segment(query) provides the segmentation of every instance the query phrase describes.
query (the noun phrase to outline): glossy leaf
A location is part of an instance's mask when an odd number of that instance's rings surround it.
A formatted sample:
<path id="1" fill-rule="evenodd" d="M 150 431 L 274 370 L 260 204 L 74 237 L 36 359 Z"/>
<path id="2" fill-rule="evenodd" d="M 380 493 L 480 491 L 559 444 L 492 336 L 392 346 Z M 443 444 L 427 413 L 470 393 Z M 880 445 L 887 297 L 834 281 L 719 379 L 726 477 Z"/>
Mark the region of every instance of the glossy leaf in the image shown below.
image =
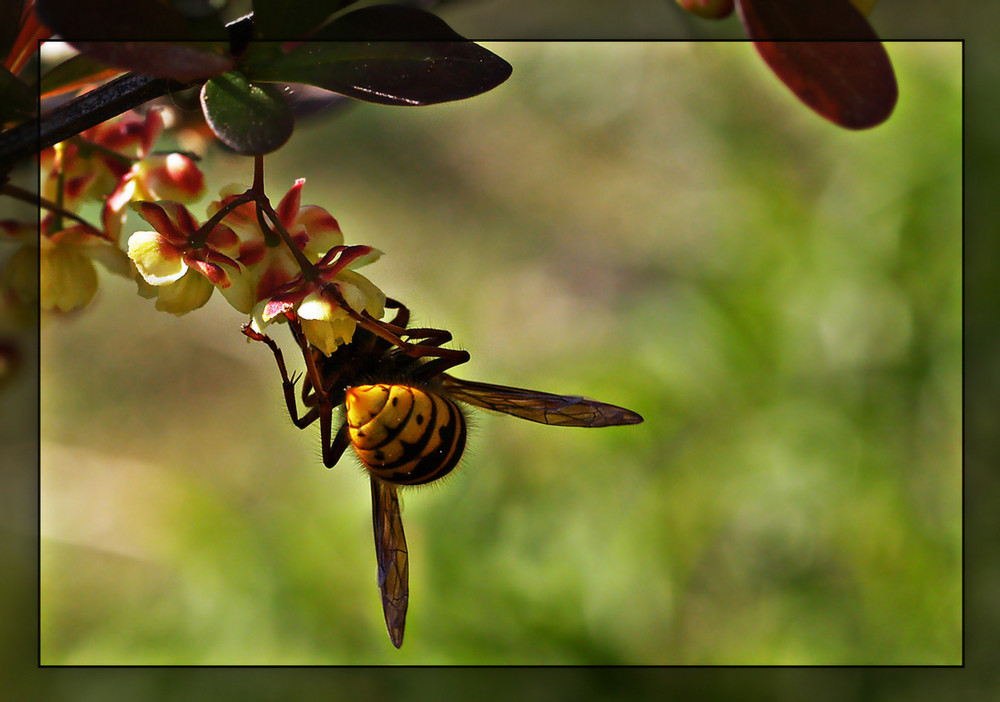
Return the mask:
<path id="1" fill-rule="evenodd" d="M 812 0 L 808 4 L 795 0 L 737 0 L 741 19 L 761 56 L 772 70 L 801 101 L 825 118 L 843 127 L 857 129 L 873 127 L 887 119 L 894 109 L 899 93 L 889 57 L 870 24 L 849 0 Z"/>
<path id="2" fill-rule="evenodd" d="M 301 84 L 287 84 L 283 94 L 293 112 L 297 124 L 301 124 L 306 119 L 321 115 L 327 116 L 339 108 L 355 103 L 350 98 L 324 89 L 309 85 Z"/>
<path id="3" fill-rule="evenodd" d="M 283 56 L 248 55 L 244 68 L 255 80 L 304 83 L 370 102 L 394 105 L 425 105 L 466 98 L 488 91 L 503 82 L 511 73 L 511 66 L 500 57 L 458 35 L 444 22 L 430 13 L 403 6 L 375 6 L 350 13 L 328 25 L 316 37 L 334 41 L 301 43 Z"/>
<path id="4" fill-rule="evenodd" d="M 202 80 L 222 73 L 233 67 L 234 59 L 228 55 L 228 42 L 200 42 L 195 44 L 170 42 L 87 42 L 73 41 L 72 45 L 83 54 L 104 64 L 140 73 L 187 82 Z"/>
<path id="5" fill-rule="evenodd" d="M 228 34 L 218 16 L 188 17 L 172 7 L 155 0 L 38 0 L 36 8 L 43 22 L 82 53 L 110 66 L 186 82 L 203 79 L 220 73 L 232 67 L 233 59 L 228 56 Z"/>
<path id="6" fill-rule="evenodd" d="M 289 0 L 255 0 L 253 7 L 254 11 L 254 36 L 258 39 L 271 39 L 284 41 L 305 38 L 314 30 L 321 26 L 338 11 L 358 1 L 356 0 L 318 0 L 297 3 L 293 11 L 289 11 Z"/>
<path id="7" fill-rule="evenodd" d="M 221 141 L 239 153 L 247 155 L 261 155 L 276 150 L 287 141 L 293 130 L 294 122 L 291 110 L 281 94 L 282 89 L 272 85 L 256 85 L 239 72 L 231 71 L 207 81 L 201 90 L 201 104 L 208 124 Z"/>

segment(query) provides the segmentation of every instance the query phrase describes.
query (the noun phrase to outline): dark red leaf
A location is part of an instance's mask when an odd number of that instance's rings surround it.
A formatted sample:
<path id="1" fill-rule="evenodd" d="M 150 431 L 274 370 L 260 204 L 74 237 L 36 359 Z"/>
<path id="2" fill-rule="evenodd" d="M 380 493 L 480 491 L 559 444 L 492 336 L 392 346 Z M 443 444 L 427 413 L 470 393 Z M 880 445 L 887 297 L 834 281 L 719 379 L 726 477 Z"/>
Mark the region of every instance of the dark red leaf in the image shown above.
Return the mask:
<path id="1" fill-rule="evenodd" d="M 440 18 L 418 9 L 400 6 L 375 6 L 346 14 L 321 30 L 316 37 L 325 41 L 302 42 L 286 53 L 276 53 L 273 47 L 251 47 L 241 60 L 241 69 L 254 80 L 304 84 L 316 86 L 361 100 L 390 105 L 426 105 L 467 98 L 488 91 L 503 82 L 511 73 L 511 66 L 500 57 L 457 34 Z"/>
<path id="2" fill-rule="evenodd" d="M 232 67 L 232 59 L 227 55 L 228 35 L 222 21 L 215 15 L 188 17 L 166 3 L 151 0 L 37 0 L 36 7 L 39 17 L 45 25 L 84 54 L 110 66 L 185 82 L 203 79 L 220 73 Z"/>
<path id="3" fill-rule="evenodd" d="M 741 19 L 761 56 L 772 70 L 801 101 L 825 118 L 843 127 L 857 129 L 873 127 L 887 119 L 894 109 L 899 93 L 889 57 L 866 18 L 847 0 L 737 0 Z"/>
<path id="4" fill-rule="evenodd" d="M 83 54 L 104 64 L 140 73 L 187 82 L 202 80 L 222 73 L 234 66 L 234 61 L 227 53 L 228 46 L 227 42 L 189 44 L 169 42 L 87 42 L 73 41 L 72 45 Z"/>

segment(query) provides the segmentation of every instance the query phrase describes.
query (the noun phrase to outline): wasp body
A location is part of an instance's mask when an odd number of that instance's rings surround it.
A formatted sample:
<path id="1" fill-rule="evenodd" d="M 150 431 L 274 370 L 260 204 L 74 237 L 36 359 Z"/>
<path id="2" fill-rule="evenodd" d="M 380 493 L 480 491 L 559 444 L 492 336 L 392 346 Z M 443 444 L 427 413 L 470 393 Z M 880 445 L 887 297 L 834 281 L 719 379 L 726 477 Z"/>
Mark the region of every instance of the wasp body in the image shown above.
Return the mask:
<path id="1" fill-rule="evenodd" d="M 467 428 L 465 418 L 458 404 L 441 394 L 406 385 L 375 384 L 349 388 L 346 393 L 346 425 L 351 442 L 359 458 L 371 473 L 383 480 L 396 485 L 419 485 L 438 479 L 449 473 L 459 462 L 465 447 Z"/>
<path id="2" fill-rule="evenodd" d="M 286 402 L 294 424 L 303 429 L 319 419 L 324 464 L 332 468 L 351 445 L 371 476 L 375 541 L 379 583 L 387 627 L 394 646 L 401 646 L 408 603 L 408 558 L 397 491 L 398 486 L 425 484 L 446 476 L 458 463 L 466 446 L 467 426 L 460 402 L 533 421 L 556 426 L 599 427 L 640 423 L 643 417 L 630 410 L 578 396 L 567 396 L 458 379 L 444 372 L 470 359 L 467 352 L 443 347 L 452 337 L 447 331 L 427 328 L 408 328 L 409 312 L 401 303 L 388 299 L 385 307 L 398 311 L 391 322 L 378 321 L 363 313 L 348 312 L 359 324 L 352 341 L 327 356 L 309 344 L 295 319 L 288 319 L 306 366 L 300 397 L 308 410 L 300 417 L 295 400 L 296 377 L 289 377 L 280 351 L 272 339 L 245 326 L 245 335 L 270 346 L 281 374 Z M 333 409 L 343 405 L 347 420 L 334 432 Z M 346 311 L 350 306 L 338 300 Z"/>

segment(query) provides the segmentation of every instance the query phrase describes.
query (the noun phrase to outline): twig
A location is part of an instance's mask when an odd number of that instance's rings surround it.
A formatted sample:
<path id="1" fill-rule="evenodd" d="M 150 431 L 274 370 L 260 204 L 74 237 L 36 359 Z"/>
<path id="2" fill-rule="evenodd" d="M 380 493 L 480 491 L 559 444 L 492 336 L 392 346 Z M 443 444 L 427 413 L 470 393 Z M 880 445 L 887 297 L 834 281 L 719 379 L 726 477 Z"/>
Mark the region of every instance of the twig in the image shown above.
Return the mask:
<path id="1" fill-rule="evenodd" d="M 132 73 L 128 73 L 96 88 L 67 103 L 43 118 L 27 122 L 0 134 L 0 171 L 40 151 L 137 106 L 168 93 L 189 87 L 189 85 L 172 80 Z"/>

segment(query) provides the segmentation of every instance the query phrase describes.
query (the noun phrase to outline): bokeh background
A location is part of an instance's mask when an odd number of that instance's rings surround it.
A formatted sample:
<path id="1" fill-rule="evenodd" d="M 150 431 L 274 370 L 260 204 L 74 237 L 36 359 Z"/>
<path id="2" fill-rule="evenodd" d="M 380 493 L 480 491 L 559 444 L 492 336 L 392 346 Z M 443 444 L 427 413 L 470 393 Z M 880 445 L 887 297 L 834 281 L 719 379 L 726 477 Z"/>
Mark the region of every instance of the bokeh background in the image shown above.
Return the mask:
<path id="1" fill-rule="evenodd" d="M 410 613 L 402 651 L 388 643 L 376 586 L 367 479 L 350 459 L 330 471 L 321 466 L 317 430 L 297 431 L 288 420 L 270 353 L 239 335 L 240 316 L 219 298 L 183 319 L 156 313 L 129 282 L 105 278 L 100 301 L 83 315 L 42 326 L 41 384 L 41 663 L 46 664 L 948 664 L 962 663 L 962 45 L 955 43 L 893 43 L 888 46 L 901 87 L 897 113 L 877 130 L 855 133 L 833 127 L 795 102 L 747 44 L 639 43 L 490 43 L 516 70 L 503 87 L 473 100 L 412 110 L 360 105 L 314 118 L 268 161 L 268 187 L 275 201 L 297 176 L 307 178 L 303 202 L 324 206 L 337 217 L 349 243 L 371 243 L 386 255 L 364 273 L 414 310 L 418 324 L 448 328 L 474 357 L 456 376 L 600 398 L 635 409 L 647 419 L 643 425 L 600 430 L 561 430 L 479 412 L 462 469 L 443 483 L 403 494 L 411 563 Z M 251 180 L 249 161 L 214 152 L 204 163 L 210 184 Z"/>

